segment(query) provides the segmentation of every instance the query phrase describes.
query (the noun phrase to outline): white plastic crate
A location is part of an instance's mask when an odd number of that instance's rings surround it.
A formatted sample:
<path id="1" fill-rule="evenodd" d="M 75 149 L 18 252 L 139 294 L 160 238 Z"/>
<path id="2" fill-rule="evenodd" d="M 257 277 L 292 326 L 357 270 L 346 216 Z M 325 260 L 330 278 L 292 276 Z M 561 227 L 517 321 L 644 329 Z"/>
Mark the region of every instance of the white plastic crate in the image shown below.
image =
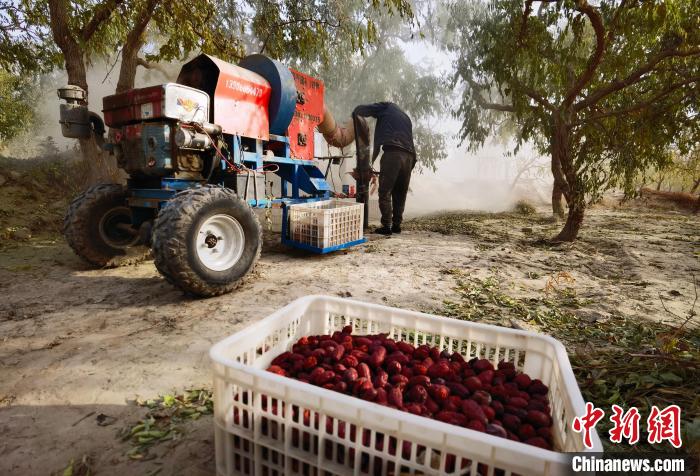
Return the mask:
<path id="1" fill-rule="evenodd" d="M 534 333 L 440 317 L 333 297 L 309 296 L 297 300 L 264 319 L 213 346 L 210 353 L 213 364 L 216 459 L 217 474 L 278 475 L 296 474 L 311 475 L 417 474 L 514 475 L 557 475 L 570 473 L 570 464 L 565 454 L 546 450 L 407 413 L 267 372 L 273 358 L 287 350 L 302 336 L 331 333 L 351 323 L 356 335 L 386 332 L 391 338 L 419 345 L 425 343 L 460 353 L 466 358 L 478 356 L 496 363 L 501 360 L 513 361 L 518 369 L 548 384 L 552 411 L 554 444 L 558 450 L 569 452 L 586 451 L 580 434 L 573 432 L 570 425 L 573 417 L 584 413 L 584 403 L 562 344 L 550 337 Z M 593 434 L 594 451 L 603 451 L 598 435 Z M 447 471 L 450 459 L 456 470 Z"/>
<path id="2" fill-rule="evenodd" d="M 332 199 L 320 201 L 291 205 L 288 212 L 289 228 L 289 240 L 321 249 L 334 247 L 359 240 L 363 238 L 363 221 L 364 205 L 360 203 Z"/>

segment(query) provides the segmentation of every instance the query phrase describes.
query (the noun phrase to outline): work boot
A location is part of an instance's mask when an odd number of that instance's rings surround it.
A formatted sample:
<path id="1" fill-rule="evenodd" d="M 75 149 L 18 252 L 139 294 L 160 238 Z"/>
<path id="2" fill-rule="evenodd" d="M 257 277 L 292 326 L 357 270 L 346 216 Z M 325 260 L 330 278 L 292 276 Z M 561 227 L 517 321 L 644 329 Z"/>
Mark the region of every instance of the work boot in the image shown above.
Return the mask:
<path id="1" fill-rule="evenodd" d="M 392 229 L 386 226 L 382 226 L 374 230 L 374 233 L 378 234 L 387 235 L 391 235 L 392 233 Z"/>
<path id="2" fill-rule="evenodd" d="M 397 224 L 394 224 L 391 229 L 392 233 L 399 234 L 401 233 L 401 226 Z"/>

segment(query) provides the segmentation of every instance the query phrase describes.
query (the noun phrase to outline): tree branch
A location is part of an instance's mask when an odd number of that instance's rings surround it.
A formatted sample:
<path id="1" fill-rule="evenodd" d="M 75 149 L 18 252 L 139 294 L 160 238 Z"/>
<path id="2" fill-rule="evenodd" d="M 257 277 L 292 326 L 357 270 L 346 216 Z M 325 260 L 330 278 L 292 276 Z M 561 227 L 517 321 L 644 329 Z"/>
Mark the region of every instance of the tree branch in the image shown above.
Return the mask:
<path id="1" fill-rule="evenodd" d="M 270 26 L 267 34 L 259 52 L 261 54 L 263 53 L 272 34 L 274 29 L 278 29 L 284 27 L 296 24 L 307 23 L 313 23 L 317 25 L 324 25 L 336 29 L 340 27 L 340 23 L 335 24 L 327 20 L 316 19 L 312 17 L 307 18 L 295 19 L 276 23 Z"/>
<path id="2" fill-rule="evenodd" d="M 581 124 L 598 120 L 603 118 L 608 117 L 626 114 L 639 111 L 648 107 L 656 103 L 660 100 L 666 97 L 678 89 L 689 84 L 700 82 L 700 76 L 696 76 L 672 84 L 653 96 L 643 101 L 623 109 L 612 111 L 607 111 L 596 114 L 576 123 Z"/>
<path id="3" fill-rule="evenodd" d="M 578 0 L 576 3 L 576 10 L 587 16 L 594 30 L 596 39 L 596 45 L 595 49 L 589 58 L 586 68 L 575 81 L 573 85 L 566 95 L 563 102 L 563 106 L 567 107 L 571 105 L 576 97 L 591 80 L 596 70 L 600 64 L 605 51 L 606 39 L 605 29 L 603 23 L 602 18 L 598 10 L 590 5 L 586 0 Z"/>
<path id="4" fill-rule="evenodd" d="M 611 44 L 615 36 L 618 24 L 619 18 L 622 12 L 627 5 L 627 0 L 622 0 L 618 7 L 616 9 L 612 19 L 609 25 L 608 35 L 607 38 L 607 43 Z"/>
<path id="5" fill-rule="evenodd" d="M 52 31 L 54 40 L 61 50 L 64 50 L 70 42 L 75 43 L 74 39 L 70 33 L 68 25 L 68 20 L 67 11 L 69 7 L 68 2 L 64 0 L 49 0 L 48 3 L 50 16 L 49 14 L 50 27 Z"/>
<path id="6" fill-rule="evenodd" d="M 155 70 L 161 73 L 166 76 L 170 75 L 168 72 L 161 64 L 149 62 L 139 56 L 136 60 L 136 64 L 147 69 Z"/>
<path id="7" fill-rule="evenodd" d="M 518 35 L 517 44 L 522 44 L 523 39 L 525 36 L 527 28 L 527 20 L 532 11 L 532 6 L 533 0 L 526 0 L 523 12 L 520 29 Z"/>
<path id="8" fill-rule="evenodd" d="M 587 107 L 594 105 L 602 99 L 609 95 L 643 80 L 643 76 L 653 70 L 662 61 L 668 58 L 673 57 L 700 56 L 700 48 L 683 51 L 672 49 L 664 50 L 656 55 L 646 63 L 622 80 L 615 80 L 593 92 L 574 105 L 574 110 L 579 111 Z"/>
<path id="9" fill-rule="evenodd" d="M 142 10 L 137 13 L 136 21 L 132 28 L 129 32 L 122 49 L 122 60 L 119 77 L 116 89 L 117 93 L 132 89 L 134 86 L 136 71 L 139 64 L 138 58 L 138 54 L 144 42 L 144 34 L 154 14 L 156 8 L 160 0 L 147 0 Z"/>
<path id="10" fill-rule="evenodd" d="M 106 2 L 98 5 L 91 19 L 79 33 L 79 37 L 84 43 L 89 41 L 103 23 L 108 20 L 112 13 L 124 0 L 107 0 Z"/>
<path id="11" fill-rule="evenodd" d="M 554 105 L 549 102 L 544 96 L 544 95 L 526 86 L 521 83 L 515 78 L 512 82 L 514 86 L 522 91 L 526 95 L 537 102 L 550 111 L 554 111 L 555 109 Z"/>
<path id="12" fill-rule="evenodd" d="M 475 100 L 479 106 L 488 109 L 499 110 L 509 112 L 514 112 L 514 106 L 497 103 L 490 103 L 484 99 L 478 91 L 490 90 L 489 86 L 478 83 L 470 77 L 465 77 L 466 80 L 474 91 Z M 511 80 L 512 86 L 520 90 L 527 96 L 539 103 L 547 109 L 553 111 L 555 108 L 542 94 L 521 84 L 517 79 Z"/>
<path id="13" fill-rule="evenodd" d="M 127 49 L 141 44 L 143 35 L 153 16 L 156 7 L 160 0 L 148 0 L 144 8 L 140 13 L 136 23 L 133 28 L 129 33 L 127 37 L 124 49 Z"/>
<path id="14" fill-rule="evenodd" d="M 83 90 L 88 91 L 88 86 L 86 78 L 85 66 L 83 57 L 84 53 L 77 41 L 70 28 L 69 20 L 70 4 L 67 0 L 48 0 L 49 16 L 49 24 L 54 41 L 62 52 L 69 84 L 73 84 L 82 88 Z"/>
<path id="15" fill-rule="evenodd" d="M 514 106 L 498 103 L 492 103 L 485 100 L 479 91 L 479 90 L 488 89 L 487 87 L 476 82 L 469 76 L 466 76 L 465 79 L 470 85 L 473 91 L 473 97 L 478 106 L 485 109 L 495 110 L 505 112 L 515 112 Z"/>

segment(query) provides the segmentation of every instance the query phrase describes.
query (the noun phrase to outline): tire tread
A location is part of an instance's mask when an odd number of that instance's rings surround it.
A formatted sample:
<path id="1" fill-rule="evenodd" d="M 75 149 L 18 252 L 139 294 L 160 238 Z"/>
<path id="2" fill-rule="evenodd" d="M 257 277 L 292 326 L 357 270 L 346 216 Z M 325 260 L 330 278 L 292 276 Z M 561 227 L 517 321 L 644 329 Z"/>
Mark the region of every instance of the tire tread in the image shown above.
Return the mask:
<path id="1" fill-rule="evenodd" d="M 115 267 L 139 263 L 148 258 L 150 251 L 147 247 L 141 246 L 130 247 L 122 253 L 109 254 L 96 248 L 90 237 L 90 225 L 95 218 L 91 212 L 102 201 L 117 203 L 126 199 L 126 191 L 122 185 L 110 183 L 93 185 L 72 200 L 65 214 L 63 226 L 63 234 L 68 244 L 78 256 L 93 265 L 100 267 Z"/>
<path id="2" fill-rule="evenodd" d="M 166 281 L 189 294 L 202 297 L 216 296 L 230 292 L 240 286 L 255 266 L 260 256 L 263 238 L 262 229 L 255 214 L 247 202 L 237 196 L 233 190 L 217 186 L 209 185 L 177 193 L 160 211 L 153 227 L 153 244 L 152 249 L 155 265 Z M 231 199 L 237 207 L 245 207 L 251 214 L 257 224 L 258 242 L 257 250 L 249 267 L 240 279 L 224 284 L 206 282 L 191 267 L 188 261 L 186 237 L 198 211 L 208 202 L 222 199 Z"/>

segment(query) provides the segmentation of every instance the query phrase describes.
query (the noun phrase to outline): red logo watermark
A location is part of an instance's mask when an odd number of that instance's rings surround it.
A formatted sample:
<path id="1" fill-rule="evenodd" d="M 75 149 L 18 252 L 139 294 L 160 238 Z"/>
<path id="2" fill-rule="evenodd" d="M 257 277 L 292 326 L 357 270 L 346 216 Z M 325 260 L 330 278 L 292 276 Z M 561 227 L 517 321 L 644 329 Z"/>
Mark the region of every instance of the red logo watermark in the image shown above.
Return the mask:
<path id="1" fill-rule="evenodd" d="M 680 448 L 682 444 L 681 435 L 681 408 L 677 405 L 671 405 L 661 410 L 656 406 L 652 406 L 647 422 L 647 441 L 651 444 L 657 444 L 667 441 L 676 448 Z M 631 446 L 635 444 L 640 440 L 640 424 L 641 416 L 637 408 L 633 407 L 625 412 L 623 408 L 617 405 L 613 405 L 610 420 L 613 424 L 613 428 L 609 430 L 609 438 L 611 442 L 620 444 L 625 438 Z M 584 445 L 589 449 L 593 448 L 592 433 L 596 425 L 605 415 L 604 410 L 597 408 L 591 403 L 587 401 L 584 415 L 575 417 L 572 423 L 572 428 L 575 432 L 583 434 Z"/>
<path id="2" fill-rule="evenodd" d="M 672 405 L 667 407 L 663 410 L 659 410 L 657 406 L 653 406 L 650 414 L 647 420 L 647 426 L 649 434 L 648 439 L 649 443 L 660 443 L 667 439 L 675 448 L 680 448 L 682 444 L 680 428 L 680 418 L 681 410 L 678 405 Z"/>
<path id="3" fill-rule="evenodd" d="M 619 405 L 612 405 L 613 414 L 610 418 L 614 426 L 609 432 L 609 438 L 612 443 L 621 443 L 623 438 L 627 439 L 630 445 L 636 444 L 639 440 L 639 425 L 640 415 L 637 408 L 633 407 L 626 412 Z"/>
<path id="4" fill-rule="evenodd" d="M 603 410 L 595 407 L 592 403 L 588 402 L 586 404 L 586 414 L 581 417 L 575 417 L 572 426 L 573 430 L 579 433 L 583 433 L 584 445 L 589 449 L 593 447 L 591 434 L 597 423 L 603 418 L 605 414 Z"/>

